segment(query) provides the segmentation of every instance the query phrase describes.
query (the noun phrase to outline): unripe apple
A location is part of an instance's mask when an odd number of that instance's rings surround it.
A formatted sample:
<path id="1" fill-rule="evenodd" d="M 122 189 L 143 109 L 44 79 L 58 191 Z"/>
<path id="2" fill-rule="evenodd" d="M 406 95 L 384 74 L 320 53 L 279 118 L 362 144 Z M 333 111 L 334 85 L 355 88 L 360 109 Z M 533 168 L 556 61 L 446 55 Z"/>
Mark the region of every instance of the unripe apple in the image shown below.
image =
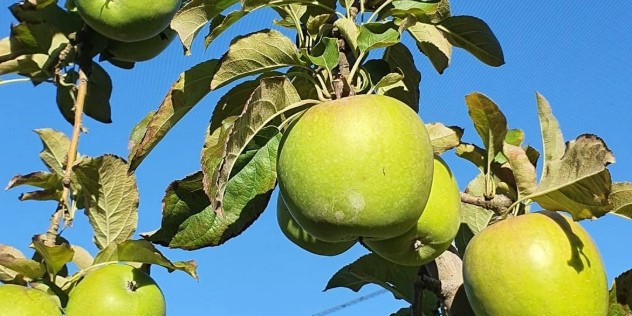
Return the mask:
<path id="1" fill-rule="evenodd" d="M 430 196 L 423 212 L 416 225 L 400 236 L 383 240 L 364 239 L 363 241 L 368 248 L 385 259 L 401 265 L 418 266 L 425 264 L 435 259 L 449 247 L 458 232 L 461 220 L 461 212 L 460 191 L 457 183 L 447 164 L 436 154 L 434 162 L 434 171 Z"/>
<path id="2" fill-rule="evenodd" d="M 486 228 L 472 239 L 466 248 L 463 265 L 464 283 L 468 299 L 477 316 L 504 316 L 509 315 L 532 316 L 562 315 L 583 316 L 605 316 L 608 312 L 608 291 L 606 275 L 599 251 L 587 232 L 578 224 L 556 212 L 544 211 L 536 213 L 531 213 L 501 221 Z"/>
<path id="3" fill-rule="evenodd" d="M 18 285 L 10 284 L 0 286 L 0 316 L 61 316 L 61 312 L 55 301 L 47 294 L 39 290 Z"/>
<path id="4" fill-rule="evenodd" d="M 125 42 L 134 42 L 148 39 L 159 34 L 169 25 L 176 12 L 180 8 L 181 0 L 73 0 L 79 14 L 83 19 L 91 28 L 105 36 L 112 39 Z"/>
<path id="5" fill-rule="evenodd" d="M 159 34 L 148 39 L 136 42 L 125 42 L 110 40 L 106 49 L 108 52 L 108 59 L 117 61 L 134 62 L 147 61 L 157 56 L 169 46 L 175 38 L 177 34 L 174 30 L 168 28 Z"/>
<path id="6" fill-rule="evenodd" d="M 67 316 L 97 315 L 102 316 L 117 316 L 121 315 L 132 316 L 162 316 L 166 314 L 165 300 L 161 290 L 150 276 L 138 269 L 126 264 L 110 264 L 87 274 L 70 293 L 66 311 Z"/>
<path id="7" fill-rule="evenodd" d="M 304 230 L 296 221 L 289 212 L 285 204 L 281 195 L 279 195 L 277 201 L 277 221 L 282 232 L 291 242 L 303 249 L 315 254 L 326 256 L 333 256 L 341 254 L 351 248 L 357 241 L 329 242 L 323 241 L 316 238 L 312 235 Z"/>
<path id="8" fill-rule="evenodd" d="M 309 108 L 294 122 L 284 134 L 280 145 L 277 168 L 280 189 L 290 213 L 303 228 L 318 239 L 333 242 L 356 240 L 359 236 L 384 239 L 394 237 L 408 230 L 416 223 L 424 208 L 430 192 L 433 168 L 433 151 L 425 126 L 417 114 L 405 104 L 393 98 L 381 95 L 356 95 L 322 103 Z"/>

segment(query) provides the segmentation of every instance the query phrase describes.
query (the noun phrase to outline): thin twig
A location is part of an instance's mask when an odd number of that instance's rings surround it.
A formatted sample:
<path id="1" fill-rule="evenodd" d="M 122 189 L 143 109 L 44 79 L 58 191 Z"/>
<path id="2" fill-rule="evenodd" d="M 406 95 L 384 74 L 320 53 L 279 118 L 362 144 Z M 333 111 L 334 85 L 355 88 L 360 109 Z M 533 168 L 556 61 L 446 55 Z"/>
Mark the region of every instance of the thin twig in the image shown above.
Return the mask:
<path id="1" fill-rule="evenodd" d="M 51 218 L 51 222 L 47 232 L 48 237 L 56 237 L 60 226 L 60 221 L 64 214 L 69 211 L 70 199 L 70 189 L 72 168 L 76 160 L 79 138 L 82 128 L 82 121 L 85 98 L 87 93 L 88 78 L 82 66 L 79 71 L 78 89 L 76 101 L 74 108 L 74 122 L 70 145 L 67 154 L 66 164 L 64 176 L 62 181 L 63 185 L 63 189 L 58 208 Z"/>

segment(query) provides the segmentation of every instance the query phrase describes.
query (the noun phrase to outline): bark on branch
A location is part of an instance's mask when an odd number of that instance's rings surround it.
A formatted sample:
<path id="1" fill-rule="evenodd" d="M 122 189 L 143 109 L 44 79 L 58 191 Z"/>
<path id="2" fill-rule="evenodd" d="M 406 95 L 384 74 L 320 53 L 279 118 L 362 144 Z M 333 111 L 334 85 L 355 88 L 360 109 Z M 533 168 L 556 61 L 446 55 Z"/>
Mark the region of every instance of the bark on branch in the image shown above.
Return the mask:
<path id="1" fill-rule="evenodd" d="M 462 192 L 461 195 L 461 202 L 468 204 L 479 206 L 493 211 L 496 215 L 504 214 L 508 208 L 512 205 L 513 201 L 508 197 L 504 195 L 496 195 L 493 199 L 489 200 L 484 197 L 474 196 L 468 193 Z"/>

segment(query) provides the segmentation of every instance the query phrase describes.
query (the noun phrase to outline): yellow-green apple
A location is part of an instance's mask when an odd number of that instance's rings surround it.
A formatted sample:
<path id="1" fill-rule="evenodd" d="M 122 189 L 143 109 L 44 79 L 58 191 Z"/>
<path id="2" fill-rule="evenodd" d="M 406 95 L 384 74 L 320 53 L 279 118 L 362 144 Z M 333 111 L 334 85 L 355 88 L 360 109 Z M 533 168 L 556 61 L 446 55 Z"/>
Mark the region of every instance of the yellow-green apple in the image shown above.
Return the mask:
<path id="1" fill-rule="evenodd" d="M 279 186 L 289 211 L 304 229 L 318 239 L 333 242 L 356 240 L 359 236 L 385 239 L 400 235 L 412 227 L 421 215 L 430 193 L 433 169 L 433 152 L 426 128 L 416 112 L 400 101 L 383 95 L 356 95 L 318 104 L 308 109 L 290 126 L 281 139 L 277 166 Z"/>
<path id="2" fill-rule="evenodd" d="M 364 239 L 363 241 L 368 248 L 382 257 L 397 264 L 412 266 L 417 266 L 425 264 L 435 259 L 449 247 L 458 232 L 461 220 L 461 212 L 460 191 L 455 178 L 448 166 L 439 156 L 435 156 L 434 165 L 434 171 L 429 199 L 422 214 L 418 220 L 416 225 L 400 236 L 383 240 Z"/>
<path id="3" fill-rule="evenodd" d="M 520 216 L 501 221 L 486 228 L 472 239 L 465 250 L 463 262 L 464 284 L 468 299 L 477 316 L 504 316 L 509 315 L 532 316 L 562 315 L 585 316 L 605 316 L 608 312 L 608 292 L 606 275 L 601 257 L 595 244 L 587 232 L 578 224 L 557 212 L 544 211 Z"/>

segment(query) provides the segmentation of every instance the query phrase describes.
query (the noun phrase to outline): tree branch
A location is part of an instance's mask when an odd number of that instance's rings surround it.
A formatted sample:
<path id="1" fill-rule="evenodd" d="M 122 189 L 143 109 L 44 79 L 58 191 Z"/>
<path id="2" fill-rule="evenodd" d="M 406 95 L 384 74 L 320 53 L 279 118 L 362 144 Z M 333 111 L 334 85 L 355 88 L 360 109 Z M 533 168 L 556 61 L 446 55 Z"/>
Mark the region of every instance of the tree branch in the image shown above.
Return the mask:
<path id="1" fill-rule="evenodd" d="M 474 316 L 466 296 L 463 285 L 462 262 L 455 248 L 451 247 L 433 261 L 421 267 L 419 271 L 418 279 L 415 283 L 414 294 L 414 300 L 411 307 L 413 316 L 422 315 L 422 308 L 421 303 L 423 290 L 427 290 L 433 292 L 441 302 L 441 307 L 445 315 Z"/>
<path id="2" fill-rule="evenodd" d="M 70 199 L 70 189 L 72 168 L 76 160 L 79 138 L 82 128 L 82 121 L 85 99 L 87 92 L 88 78 L 82 66 L 79 71 L 78 89 L 76 101 L 73 109 L 74 111 L 74 122 L 70 145 L 68 149 L 64 177 L 62 181 L 63 185 L 62 195 L 59 202 L 59 206 L 51 218 L 51 222 L 47 232 L 48 237 L 54 240 L 58 233 L 61 219 L 65 213 L 69 211 Z"/>
<path id="3" fill-rule="evenodd" d="M 468 193 L 462 192 L 461 195 L 461 202 L 468 204 L 479 206 L 490 210 L 494 211 L 497 215 L 502 214 L 512 205 L 513 201 L 508 197 L 504 195 L 495 195 L 490 201 L 484 197 L 474 196 Z"/>

